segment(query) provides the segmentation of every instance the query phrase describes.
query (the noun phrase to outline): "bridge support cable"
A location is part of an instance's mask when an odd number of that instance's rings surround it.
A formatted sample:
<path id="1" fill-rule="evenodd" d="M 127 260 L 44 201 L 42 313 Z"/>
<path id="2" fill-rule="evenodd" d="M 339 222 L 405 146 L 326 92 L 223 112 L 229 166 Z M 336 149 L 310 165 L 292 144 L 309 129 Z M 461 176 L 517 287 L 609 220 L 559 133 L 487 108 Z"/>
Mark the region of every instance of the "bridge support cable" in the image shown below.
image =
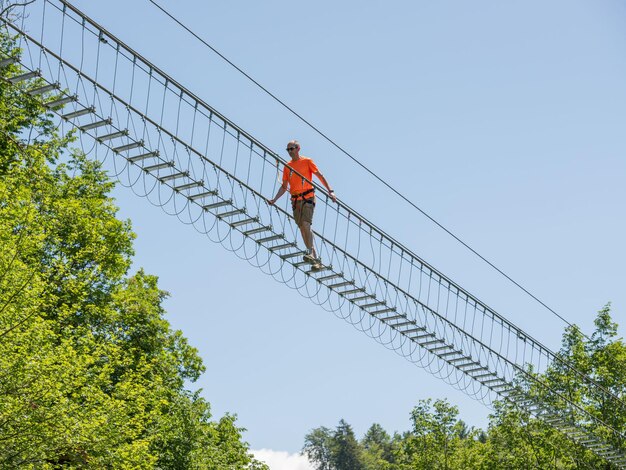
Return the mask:
<path id="1" fill-rule="evenodd" d="M 266 200 L 276 192 L 286 161 L 64 0 L 43 0 L 24 8 L 23 25 L 2 19 L 5 30 L 16 36 L 17 48 L 1 52 L 0 73 L 4 82 L 23 91 L 58 116 L 60 132 L 76 132 L 83 151 L 104 164 L 114 179 L 229 250 L 404 357 L 489 406 L 496 400 L 505 400 L 531 416 L 541 420 L 613 464 L 626 468 L 623 433 L 569 398 L 565 392 L 546 382 L 541 374 L 556 365 L 572 373 L 592 403 L 608 403 L 626 413 L 623 402 L 417 256 L 413 252 L 344 203 L 334 204 L 319 185 L 315 227 L 317 249 L 325 266 L 316 273 L 302 259 L 303 251 L 296 226 L 284 199 L 283 205 L 269 206 Z"/>

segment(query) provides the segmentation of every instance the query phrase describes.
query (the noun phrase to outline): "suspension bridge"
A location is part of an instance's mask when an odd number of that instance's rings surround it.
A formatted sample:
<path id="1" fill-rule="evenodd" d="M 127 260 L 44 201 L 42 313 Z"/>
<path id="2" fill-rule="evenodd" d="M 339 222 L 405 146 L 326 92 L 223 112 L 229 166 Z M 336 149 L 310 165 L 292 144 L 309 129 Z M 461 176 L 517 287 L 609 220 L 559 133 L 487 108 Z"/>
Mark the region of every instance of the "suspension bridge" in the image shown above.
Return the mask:
<path id="1" fill-rule="evenodd" d="M 339 317 L 420 367 L 488 406 L 500 399 L 541 420 L 618 468 L 626 468 L 623 434 L 546 381 L 541 374 L 555 365 L 573 375 L 587 398 L 626 414 L 625 403 L 450 279 L 397 240 L 343 202 L 333 203 L 323 187 L 317 186 L 316 247 L 324 263 L 320 271 L 312 271 L 298 243 L 299 232 L 288 209 L 269 205 L 266 198 L 276 193 L 285 160 L 65 0 L 40 0 L 22 7 L 22 14 L 2 18 L 2 28 L 15 39 L 15 46 L 0 52 L 0 75 L 4 81 L 56 114 L 61 132 L 76 131 L 84 153 L 104 163 L 112 177 L 206 235 L 210 239 Z"/>

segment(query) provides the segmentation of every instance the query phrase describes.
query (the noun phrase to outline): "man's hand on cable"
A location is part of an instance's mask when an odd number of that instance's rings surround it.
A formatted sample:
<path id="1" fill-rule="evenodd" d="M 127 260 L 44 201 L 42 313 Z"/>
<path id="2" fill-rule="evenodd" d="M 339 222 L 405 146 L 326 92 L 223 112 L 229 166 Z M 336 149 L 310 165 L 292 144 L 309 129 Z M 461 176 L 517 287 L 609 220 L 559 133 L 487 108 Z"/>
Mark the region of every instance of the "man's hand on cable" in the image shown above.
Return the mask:
<path id="1" fill-rule="evenodd" d="M 332 189 L 329 189 L 329 194 L 333 202 L 337 203 L 337 199 L 335 193 Z"/>

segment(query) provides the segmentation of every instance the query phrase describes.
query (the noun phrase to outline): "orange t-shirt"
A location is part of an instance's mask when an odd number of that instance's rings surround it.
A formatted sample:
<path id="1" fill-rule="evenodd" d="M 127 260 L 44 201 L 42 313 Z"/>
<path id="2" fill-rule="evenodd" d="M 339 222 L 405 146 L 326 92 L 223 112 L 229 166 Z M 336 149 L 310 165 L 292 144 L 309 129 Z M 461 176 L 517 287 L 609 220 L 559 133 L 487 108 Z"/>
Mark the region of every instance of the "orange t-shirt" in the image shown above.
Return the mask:
<path id="1" fill-rule="evenodd" d="M 300 157 L 300 159 L 296 161 L 290 161 L 285 165 L 283 173 L 283 182 L 288 181 L 290 194 L 293 195 L 300 194 L 314 187 L 310 182 L 314 173 L 318 172 L 318 169 L 312 159 L 305 157 Z M 312 192 L 303 197 L 307 199 L 314 197 L 314 193 Z M 306 180 L 302 178 L 303 175 L 306 179 Z M 296 171 L 291 171 L 292 169 Z"/>

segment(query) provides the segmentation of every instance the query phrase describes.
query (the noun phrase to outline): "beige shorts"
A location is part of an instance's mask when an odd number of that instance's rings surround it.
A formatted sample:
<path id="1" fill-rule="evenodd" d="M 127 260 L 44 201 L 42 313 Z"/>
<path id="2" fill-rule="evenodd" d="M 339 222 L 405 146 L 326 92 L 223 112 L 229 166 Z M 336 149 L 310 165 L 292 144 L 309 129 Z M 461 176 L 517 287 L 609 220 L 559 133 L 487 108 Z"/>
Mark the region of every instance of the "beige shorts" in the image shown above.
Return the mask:
<path id="1" fill-rule="evenodd" d="M 292 203 L 293 215 L 297 225 L 300 226 L 304 222 L 312 224 L 314 210 L 315 204 L 315 198 L 309 198 L 311 199 L 304 200 L 300 199 Z"/>

